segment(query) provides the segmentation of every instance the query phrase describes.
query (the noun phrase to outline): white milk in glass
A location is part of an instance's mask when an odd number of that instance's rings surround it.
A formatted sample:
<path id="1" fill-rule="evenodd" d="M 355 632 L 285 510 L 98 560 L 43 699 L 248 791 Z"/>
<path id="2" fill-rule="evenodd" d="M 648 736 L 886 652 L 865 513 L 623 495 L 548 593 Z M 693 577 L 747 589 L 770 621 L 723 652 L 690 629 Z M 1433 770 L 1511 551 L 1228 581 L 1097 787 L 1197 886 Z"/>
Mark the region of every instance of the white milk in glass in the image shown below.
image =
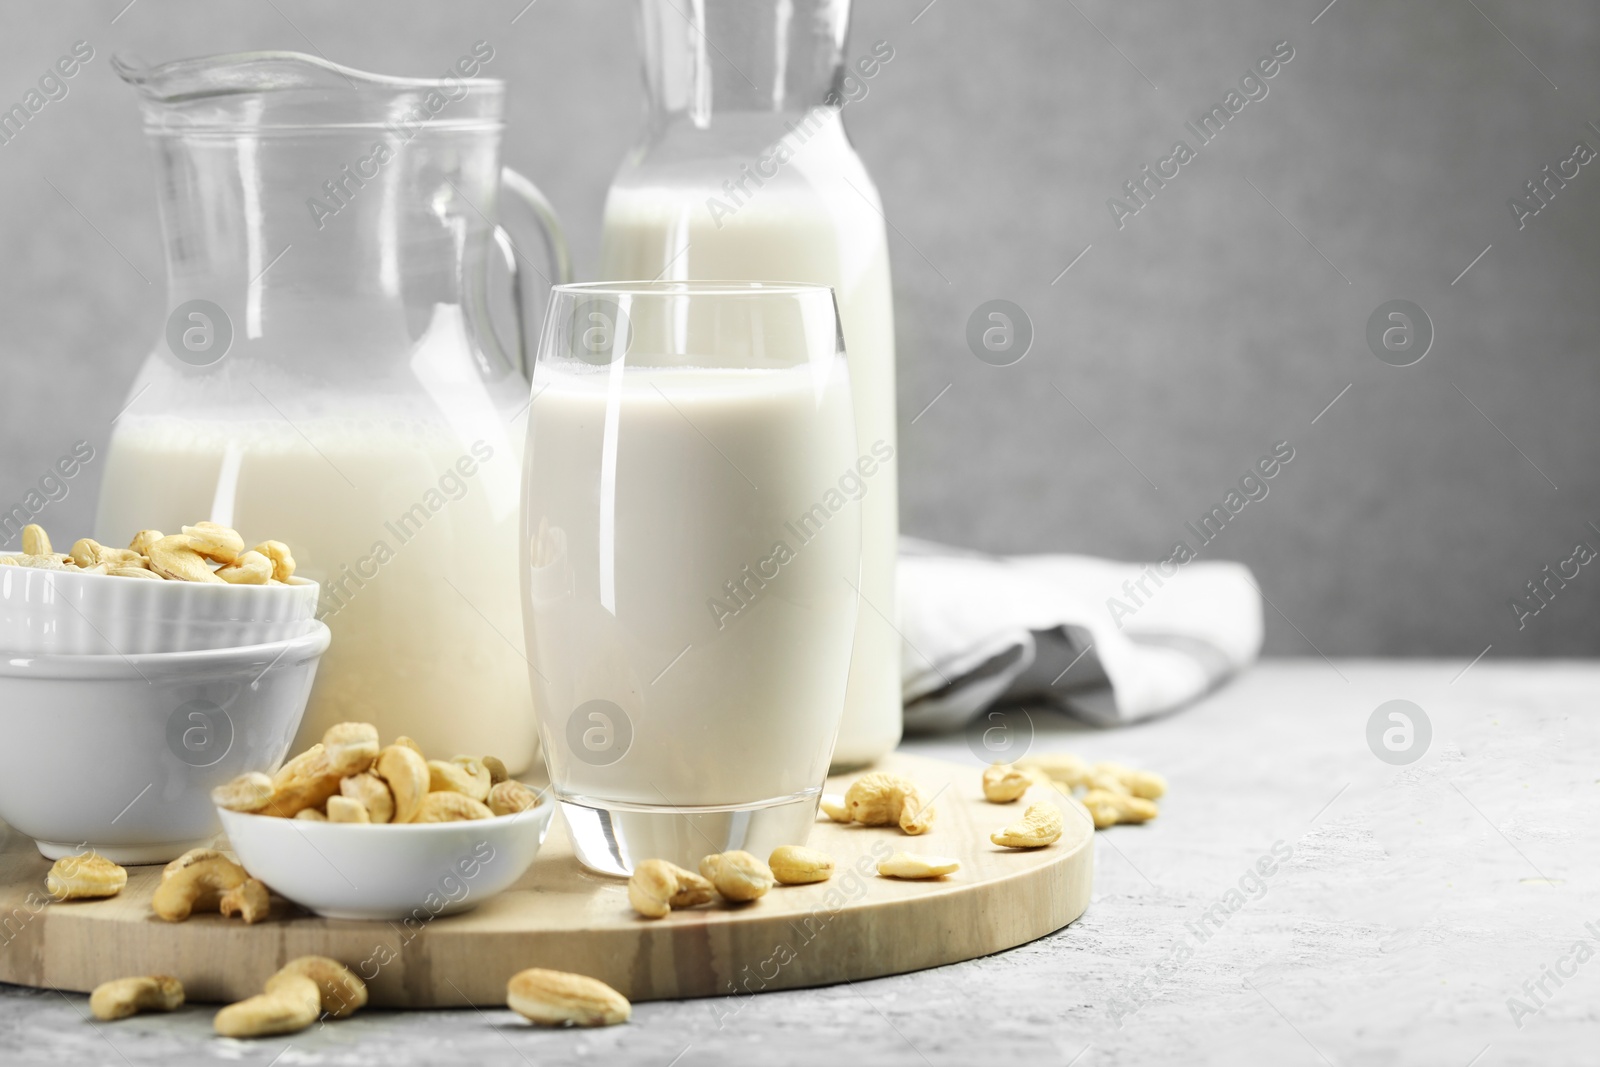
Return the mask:
<path id="1" fill-rule="evenodd" d="M 876 209 L 877 191 L 844 134 L 837 110 L 818 109 L 805 118 L 806 138 L 777 173 L 759 186 L 747 181 L 738 197 L 703 182 L 701 169 L 682 184 L 669 184 L 671 167 L 663 165 L 648 171 L 652 184 L 636 184 L 626 172 L 610 190 L 604 217 L 601 276 L 616 279 L 791 281 L 834 287 L 850 366 L 859 454 L 885 453 L 861 500 L 862 532 L 861 594 L 847 705 L 833 761 L 837 766 L 865 765 L 893 748 L 901 734 L 901 638 L 890 621 L 895 615 L 894 576 L 898 534 L 893 313 L 885 223 Z M 707 207 L 711 193 L 732 212 Z M 727 178 L 741 177 L 731 164 Z"/>
<path id="2" fill-rule="evenodd" d="M 211 517 L 239 529 L 249 545 L 269 537 L 289 544 L 301 575 L 323 583 L 320 613 L 333 632 L 295 748 L 306 747 L 337 721 L 373 721 L 386 742 L 398 733 L 412 736 L 430 756 L 497 754 L 515 772 L 529 767 L 537 749 L 524 657 L 516 579 L 519 458 L 496 422 L 487 419 L 482 439 L 464 438 L 432 413 L 406 419 L 387 406 L 362 414 L 258 419 L 123 415 L 109 449 L 96 533 L 107 544 L 122 544 L 145 526 L 176 534 L 180 525 Z"/>
<path id="3" fill-rule="evenodd" d="M 853 445 L 847 376 L 835 360 L 831 370 L 614 366 L 540 371 L 530 415 L 527 470 L 530 657 L 552 775 L 568 799 L 598 807 L 739 805 L 818 792 L 841 711 L 856 603 L 864 467 L 881 468 L 882 457 L 860 465 Z M 604 708 L 603 718 L 590 719 L 584 708 Z"/>

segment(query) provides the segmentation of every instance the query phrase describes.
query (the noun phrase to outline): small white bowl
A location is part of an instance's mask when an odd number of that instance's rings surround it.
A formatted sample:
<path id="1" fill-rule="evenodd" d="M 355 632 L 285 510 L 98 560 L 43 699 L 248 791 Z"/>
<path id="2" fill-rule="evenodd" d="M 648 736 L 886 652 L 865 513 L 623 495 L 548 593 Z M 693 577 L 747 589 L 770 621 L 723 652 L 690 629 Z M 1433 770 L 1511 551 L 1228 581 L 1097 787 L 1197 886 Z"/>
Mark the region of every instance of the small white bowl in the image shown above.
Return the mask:
<path id="1" fill-rule="evenodd" d="M 54 859 L 88 847 L 121 864 L 164 862 L 213 838 L 219 827 L 209 793 L 213 787 L 250 771 L 270 771 L 282 762 L 304 715 L 318 660 L 331 641 L 327 626 L 313 621 L 311 632 L 289 640 L 231 649 L 128 656 L 37 656 L 0 654 L 0 818 L 34 839 L 44 856 Z"/>
<path id="2" fill-rule="evenodd" d="M 254 586 L 143 579 L 0 565 L 0 651 L 58 655 L 134 655 L 242 647 L 278 641 L 306 634 L 316 611 L 320 588 L 316 582 L 297 577 L 282 586 Z"/>
<path id="3" fill-rule="evenodd" d="M 469 911 L 515 883 L 531 865 L 548 833 L 556 804 L 548 797 L 538 806 L 522 813 L 483 820 L 425 824 L 371 825 L 295 820 L 217 809 L 231 846 L 246 870 L 274 891 L 324 917 L 341 919 L 430 921 L 434 917 Z"/>

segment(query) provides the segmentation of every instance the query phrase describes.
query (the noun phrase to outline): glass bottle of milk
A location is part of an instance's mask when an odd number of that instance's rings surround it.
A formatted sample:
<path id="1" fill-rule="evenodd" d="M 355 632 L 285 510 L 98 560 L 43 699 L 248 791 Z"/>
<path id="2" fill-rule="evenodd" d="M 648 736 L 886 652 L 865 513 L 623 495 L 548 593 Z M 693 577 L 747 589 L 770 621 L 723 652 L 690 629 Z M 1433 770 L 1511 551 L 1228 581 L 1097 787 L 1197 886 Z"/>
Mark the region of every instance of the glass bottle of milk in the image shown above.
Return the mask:
<path id="1" fill-rule="evenodd" d="M 671 0 L 640 0 L 640 32 L 649 105 L 644 137 L 623 163 L 610 189 L 604 216 L 601 276 L 612 279 L 791 281 L 834 287 L 850 362 L 858 448 L 893 457 L 896 451 L 894 336 L 886 228 L 877 191 L 845 133 L 842 108 L 893 54 L 884 42 L 847 61 L 848 0 L 711 0 L 682 6 Z M 893 748 L 901 734 L 900 638 L 893 623 L 898 525 L 896 463 L 891 457 L 862 488 L 861 598 L 845 711 L 833 759 L 836 769 L 868 764 Z"/>

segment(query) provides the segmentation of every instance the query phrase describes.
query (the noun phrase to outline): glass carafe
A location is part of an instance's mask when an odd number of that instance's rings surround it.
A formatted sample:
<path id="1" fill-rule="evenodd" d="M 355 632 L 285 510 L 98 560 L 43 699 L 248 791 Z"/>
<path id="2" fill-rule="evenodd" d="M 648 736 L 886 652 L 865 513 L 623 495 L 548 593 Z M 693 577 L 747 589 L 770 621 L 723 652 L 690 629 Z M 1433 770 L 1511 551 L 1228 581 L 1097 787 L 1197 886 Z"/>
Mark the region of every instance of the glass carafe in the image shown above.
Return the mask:
<path id="1" fill-rule="evenodd" d="M 901 733 L 900 639 L 894 623 L 897 504 L 894 337 L 886 226 L 877 192 L 843 129 L 842 112 L 893 57 L 885 42 L 847 57 L 848 0 L 709 0 L 681 5 L 672 0 L 640 0 L 640 32 L 649 109 L 642 139 L 621 165 L 610 189 L 604 218 L 602 277 L 616 279 L 789 281 L 825 285 L 835 289 L 851 371 L 860 470 L 871 475 L 842 471 L 860 496 L 862 523 L 861 597 L 845 712 L 833 758 L 836 769 L 867 764 L 895 747 Z"/>
<path id="2" fill-rule="evenodd" d="M 522 322 L 517 250 L 548 252 L 548 264 L 519 263 L 553 281 L 565 280 L 566 254 L 548 205 L 532 184 L 500 166 L 504 83 L 479 76 L 494 50 L 480 43 L 439 79 L 382 78 L 295 53 L 250 53 L 140 68 L 118 60 L 117 72 L 139 91 L 146 131 L 155 153 L 168 274 L 167 319 L 114 425 L 96 523 L 96 538 L 117 546 L 145 527 L 168 532 L 205 518 L 238 528 L 248 545 L 270 538 L 289 544 L 302 575 L 323 583 L 319 613 L 334 631 L 295 747 L 309 745 L 338 720 L 373 721 L 385 740 L 407 733 L 433 756 L 497 754 L 515 772 L 529 767 L 537 752 L 516 582 L 522 424 L 529 395 L 521 339 L 502 345 L 489 320 L 491 253 L 506 260 Z M 538 225 L 519 242 L 495 223 L 506 206 Z"/>

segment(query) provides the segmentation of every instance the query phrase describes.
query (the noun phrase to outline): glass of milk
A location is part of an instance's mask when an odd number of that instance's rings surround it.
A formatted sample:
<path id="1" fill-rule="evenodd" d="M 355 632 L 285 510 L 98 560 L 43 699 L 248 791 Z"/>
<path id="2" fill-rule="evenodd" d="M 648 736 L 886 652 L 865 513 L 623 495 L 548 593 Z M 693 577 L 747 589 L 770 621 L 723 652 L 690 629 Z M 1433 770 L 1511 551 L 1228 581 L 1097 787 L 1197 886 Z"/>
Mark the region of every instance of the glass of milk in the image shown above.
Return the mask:
<path id="1" fill-rule="evenodd" d="M 521 588 L 530 676 L 548 769 L 581 862 L 604 873 L 625 874 L 642 858 L 666 858 L 692 869 L 705 854 L 743 847 L 764 858 L 773 847 L 806 840 L 839 728 L 849 674 L 861 572 L 861 506 L 887 458 L 858 450 L 849 377 L 832 289 L 798 284 L 669 281 L 558 285 L 552 297 L 533 378 L 524 473 Z"/>

